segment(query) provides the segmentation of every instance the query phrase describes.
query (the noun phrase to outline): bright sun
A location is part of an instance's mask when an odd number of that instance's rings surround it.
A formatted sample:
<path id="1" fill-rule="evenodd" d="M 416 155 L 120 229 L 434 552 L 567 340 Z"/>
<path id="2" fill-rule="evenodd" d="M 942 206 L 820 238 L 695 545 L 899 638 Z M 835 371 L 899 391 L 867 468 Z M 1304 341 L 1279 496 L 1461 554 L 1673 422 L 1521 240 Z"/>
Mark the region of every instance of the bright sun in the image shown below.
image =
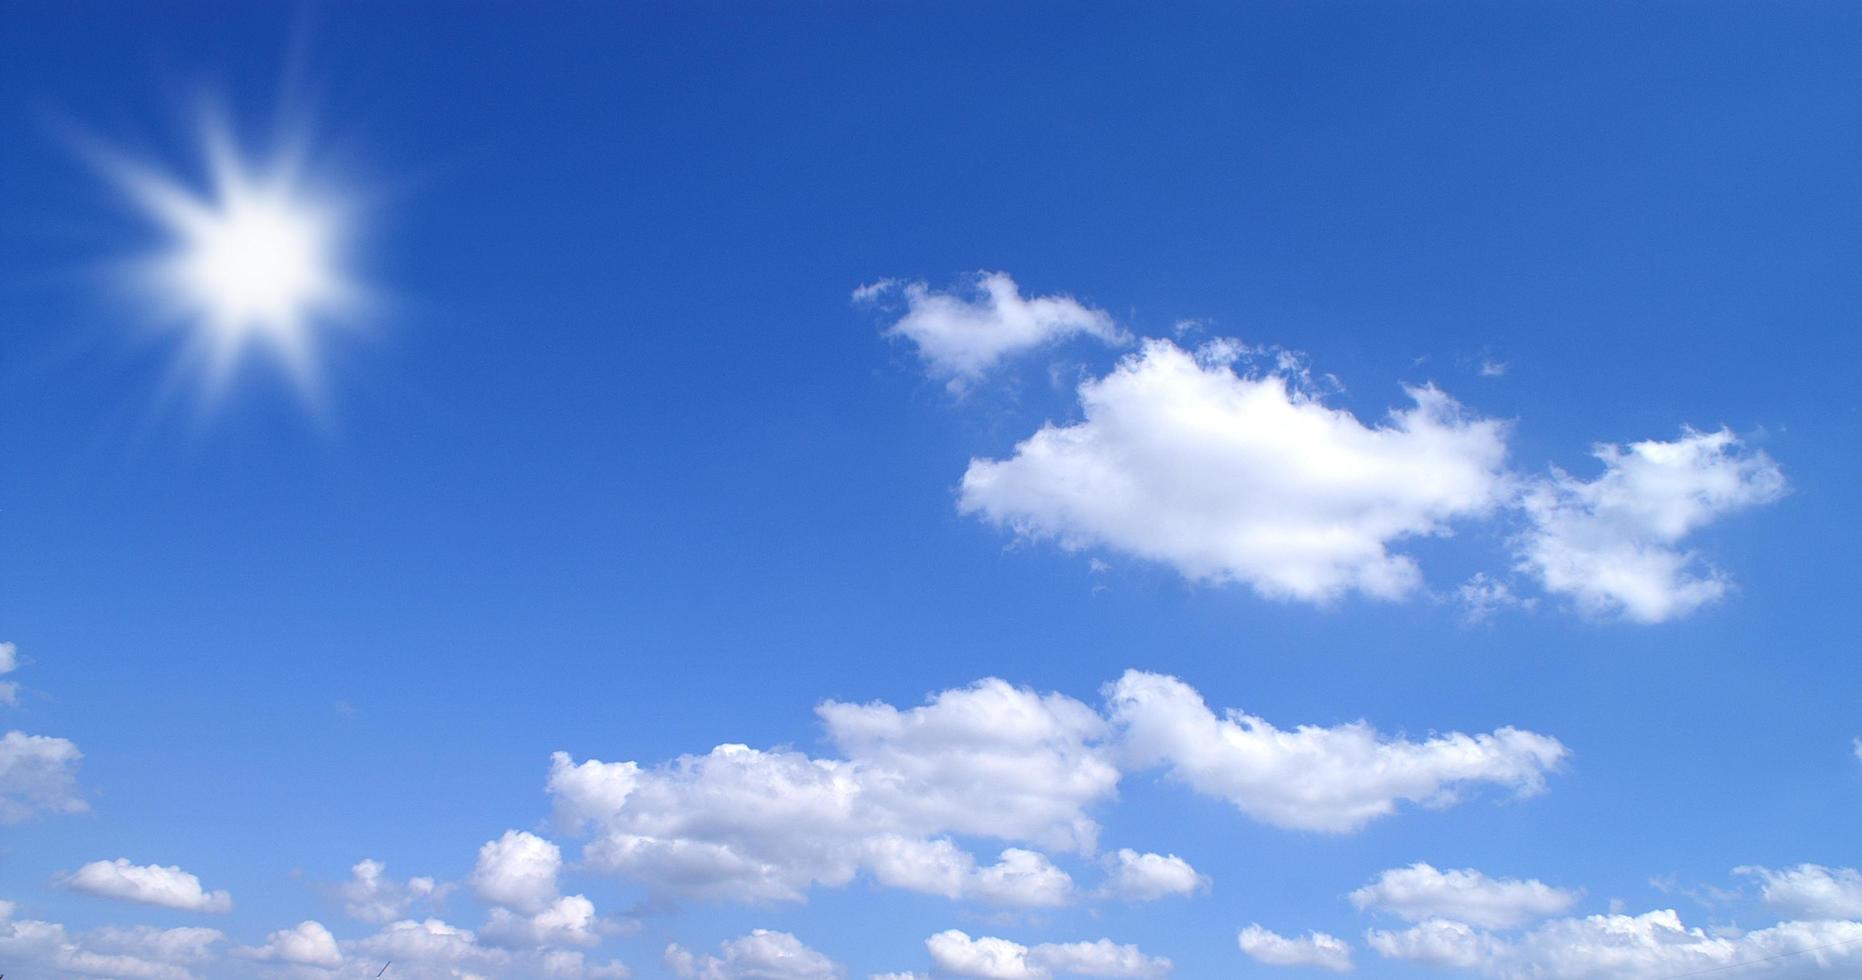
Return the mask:
<path id="1" fill-rule="evenodd" d="M 347 241 L 348 209 L 308 179 L 298 154 L 283 154 L 259 166 L 240 155 L 223 128 L 208 125 L 204 142 L 207 173 L 204 194 L 139 162 L 109 155 L 105 169 L 165 237 L 161 249 L 135 265 L 134 283 L 155 299 L 158 320 L 186 329 L 190 347 L 216 386 L 224 383 L 242 356 L 255 348 L 275 356 L 307 391 L 314 391 L 316 378 L 315 337 L 323 328 L 353 319 L 362 299 L 360 287 L 342 269 L 341 246 Z"/>

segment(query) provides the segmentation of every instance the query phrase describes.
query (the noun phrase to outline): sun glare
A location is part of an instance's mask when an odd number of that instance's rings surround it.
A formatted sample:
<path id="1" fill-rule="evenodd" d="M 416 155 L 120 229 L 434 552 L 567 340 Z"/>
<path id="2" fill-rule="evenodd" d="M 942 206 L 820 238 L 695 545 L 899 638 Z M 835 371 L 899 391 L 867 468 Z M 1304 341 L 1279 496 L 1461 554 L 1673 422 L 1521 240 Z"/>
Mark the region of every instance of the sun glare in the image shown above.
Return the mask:
<path id="1" fill-rule="evenodd" d="M 145 164 L 109 154 L 105 169 L 163 236 L 161 247 L 133 266 L 132 279 L 142 295 L 152 297 L 155 320 L 186 330 L 188 347 L 217 389 L 250 350 L 274 356 L 308 393 L 316 389 L 316 339 L 327 328 L 353 321 L 362 292 L 344 270 L 341 251 L 347 239 L 349 211 L 326 187 L 307 178 L 300 153 L 282 153 L 258 164 L 241 155 L 222 127 L 206 125 L 204 147 L 206 178 L 198 189 Z"/>

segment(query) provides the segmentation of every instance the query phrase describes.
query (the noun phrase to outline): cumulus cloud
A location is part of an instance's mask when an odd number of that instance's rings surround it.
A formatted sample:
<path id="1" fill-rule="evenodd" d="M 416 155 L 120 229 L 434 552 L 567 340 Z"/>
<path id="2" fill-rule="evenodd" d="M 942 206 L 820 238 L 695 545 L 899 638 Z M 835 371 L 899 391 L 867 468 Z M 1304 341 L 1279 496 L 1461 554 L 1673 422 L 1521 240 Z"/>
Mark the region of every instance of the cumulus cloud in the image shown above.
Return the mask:
<path id="1" fill-rule="evenodd" d="M 1394 411 L 1383 424 L 1367 425 L 1348 412 L 1325 405 L 1284 362 L 1263 374 L 1237 374 L 1234 345 L 1191 353 L 1166 340 L 1150 340 L 1107 375 L 1079 386 L 1083 421 L 1042 427 L 1005 459 L 973 459 L 962 479 L 959 509 L 1031 539 L 1051 539 L 1070 551 L 1099 546 L 1170 565 L 1192 581 L 1245 583 L 1264 596 L 1321 603 L 1353 591 L 1390 600 L 1410 594 L 1422 580 L 1414 560 L 1390 549 L 1405 538 L 1446 533 L 1454 519 L 1489 513 L 1504 499 L 1505 425 L 1471 416 L 1435 387 L 1407 388 L 1413 406 Z"/>
<path id="2" fill-rule="evenodd" d="M 664 955 L 665 963 L 676 975 L 694 980 L 832 980 L 842 975 L 842 969 L 827 956 L 806 946 L 792 934 L 756 928 L 750 934 L 722 943 L 719 955 L 697 955 L 676 944 L 668 945 Z"/>
<path id="3" fill-rule="evenodd" d="M 90 862 L 72 874 L 58 879 L 57 883 L 70 889 L 93 895 L 170 908 L 203 912 L 226 912 L 232 909 L 231 895 L 223 890 L 209 892 L 204 889 L 198 877 L 177 866 L 135 865 L 125 858 Z"/>
<path id="4" fill-rule="evenodd" d="M 1731 585 L 1726 575 L 1680 545 L 1690 533 L 1728 514 L 1779 499 L 1786 489 L 1782 471 L 1763 451 L 1749 450 L 1728 430 L 1706 433 L 1687 430 L 1677 441 L 1642 441 L 1625 446 L 1602 443 L 1592 451 L 1605 467 L 1597 479 L 1585 482 L 1559 470 L 1530 486 L 1520 503 L 1532 526 L 1517 541 L 1519 569 L 1536 576 L 1548 592 L 1570 596 L 1580 608 L 1595 614 L 1620 614 L 1637 622 L 1654 623 L 1680 617 L 1724 595 Z"/>
<path id="5" fill-rule="evenodd" d="M 1337 972 L 1350 972 L 1353 968 L 1350 944 L 1334 936 L 1315 931 L 1300 937 L 1286 937 L 1252 923 L 1238 933 L 1237 942 L 1242 952 L 1258 962 L 1273 966 L 1306 967 L 1325 969 Z"/>
<path id="6" fill-rule="evenodd" d="M 1131 341 L 1106 312 L 1083 305 L 1069 296 L 1023 297 L 1015 281 L 1005 272 L 978 273 L 967 291 L 952 293 L 931 291 L 924 283 L 887 280 L 861 287 L 852 295 L 857 304 L 886 304 L 902 298 L 905 305 L 902 315 L 885 331 L 889 336 L 906 338 L 913 343 L 931 373 L 947 379 L 951 391 L 961 393 L 1004 358 L 1079 335 L 1092 336 L 1109 344 L 1122 345 Z"/>
<path id="7" fill-rule="evenodd" d="M 1394 812 L 1400 802 L 1442 807 L 1456 802 L 1464 789 L 1480 784 L 1498 785 L 1523 795 L 1542 791 L 1545 774 L 1559 767 L 1568 751 L 1554 738 L 1509 727 L 1478 735 L 1451 733 L 1419 741 L 1382 735 L 1363 722 L 1328 727 L 1306 726 L 1282 731 L 1263 719 L 1232 710 L 1220 718 L 1210 711 L 1195 689 L 1173 677 L 1130 670 L 1106 691 L 1111 717 L 1121 728 L 1123 760 L 1132 767 L 1162 766 L 1199 792 L 1224 798 L 1252 817 L 1281 827 L 1347 833 Z"/>
<path id="8" fill-rule="evenodd" d="M 379 924 L 403 918 L 411 907 L 420 902 L 438 899 L 446 889 L 430 877 L 412 877 L 403 884 L 387 877 L 385 863 L 371 859 L 362 859 L 351 868 L 351 876 L 339 889 L 346 915 L 359 920 Z"/>
<path id="9" fill-rule="evenodd" d="M 1041 695 L 992 679 L 934 696 L 926 705 L 903 712 L 885 704 L 824 703 L 817 711 L 841 758 L 812 758 L 802 752 L 729 745 L 653 767 L 554 756 L 549 784 L 559 815 L 567 825 L 593 833 L 583 855 L 589 867 L 630 876 L 657 889 L 689 897 L 799 900 L 812 885 L 843 886 L 865 869 L 885 884 L 945 895 L 1012 904 L 1052 904 L 1071 887 L 1068 878 L 1040 855 L 1023 849 L 1005 850 L 996 866 L 980 867 L 947 838 L 961 834 L 1078 852 L 1092 851 L 1099 828 L 1086 809 L 1113 796 L 1120 775 L 1103 744 L 1107 725 L 1094 709 L 1061 695 Z"/>
<path id="10" fill-rule="evenodd" d="M 1371 931 L 1366 941 L 1383 956 L 1445 967 L 1457 967 L 1512 980 L 1657 980 L 1709 971 L 1716 976 L 1794 978 L 1854 976 L 1862 967 L 1862 922 L 1830 920 L 1782 922 L 1767 928 L 1736 934 L 1713 933 L 1685 925 L 1674 910 L 1657 910 L 1638 915 L 1613 914 L 1551 920 L 1517 937 L 1505 937 L 1453 921 L 1429 920 L 1402 932 Z"/>
<path id="11" fill-rule="evenodd" d="M 256 947 L 243 947 L 235 952 L 245 958 L 265 962 L 335 969 L 342 964 L 342 955 L 334 937 L 326 927 L 314 920 L 307 920 L 292 928 L 272 932 L 263 945 Z"/>
<path id="12" fill-rule="evenodd" d="M 403 920 L 388 924 L 372 936 L 340 943 L 344 956 L 379 963 L 393 961 L 392 975 L 408 980 L 451 980 L 455 978 L 488 977 L 524 978 L 543 977 L 555 980 L 592 980 L 630 977 L 631 971 L 618 961 L 590 962 L 580 950 L 544 949 L 514 950 L 482 943 L 476 933 L 432 917 L 421 921 Z M 361 975 L 372 975 L 373 967 Z"/>
<path id="13" fill-rule="evenodd" d="M 86 812 L 89 805 L 77 794 L 76 769 L 83 755 L 71 741 L 61 738 L 25 734 L 19 731 L 10 731 L 0 738 L 0 823 L 17 823 L 41 814 L 72 814 Z"/>
<path id="14" fill-rule="evenodd" d="M 1107 857 L 1109 872 L 1103 890 L 1105 894 L 1129 901 L 1151 901 L 1170 896 L 1191 895 L 1209 888 L 1209 880 L 1199 873 L 1185 860 L 1173 854 L 1140 853 L 1125 847 Z"/>
<path id="15" fill-rule="evenodd" d="M 560 897 L 535 914 L 527 916 L 502 907 L 492 909 L 481 934 L 488 942 L 514 947 L 543 946 L 593 946 L 598 944 L 605 934 L 617 931 L 617 926 L 598 917 L 593 903 L 582 894 Z"/>
<path id="16" fill-rule="evenodd" d="M 14 904 L 0 901 L 0 962 L 23 975 L 113 977 L 125 980 L 191 980 L 198 975 L 193 971 L 212 958 L 215 946 L 225 938 L 217 930 L 195 927 L 160 929 L 143 926 L 128 928 L 106 927 L 74 934 L 59 923 L 14 918 Z"/>
<path id="17" fill-rule="evenodd" d="M 1555 888 L 1535 879 L 1523 881 L 1490 877 L 1475 869 L 1441 871 L 1426 863 L 1419 862 L 1408 867 L 1386 870 L 1371 882 L 1349 894 L 1350 901 L 1358 908 L 1382 910 L 1412 922 L 1435 918 L 1447 918 L 1489 928 L 1507 928 L 1566 912 L 1578 899 L 1578 893 Z"/>
<path id="18" fill-rule="evenodd" d="M 1108 939 L 1067 943 L 1043 943 L 1031 947 L 996 937 L 975 937 L 954 928 L 929 937 L 925 944 L 938 975 L 986 980 L 1035 980 L 1056 975 L 1107 977 L 1160 977 L 1169 974 L 1173 965 L 1169 959 L 1146 955 L 1136 945 L 1118 944 Z"/>
<path id="19" fill-rule="evenodd" d="M 1806 862 L 1795 867 L 1775 871 L 1764 867 L 1748 866 L 1736 868 L 1734 872 L 1759 879 L 1763 900 L 1788 914 L 1814 919 L 1862 919 L 1862 873 L 1852 868 L 1831 868 Z"/>
<path id="20" fill-rule="evenodd" d="M 488 842 L 481 847 L 471 883 L 477 895 L 488 903 L 505 906 L 523 913 L 534 915 L 550 907 L 558 897 L 557 876 L 562 864 L 561 852 L 557 845 L 528 832 L 510 830 L 497 840 Z"/>

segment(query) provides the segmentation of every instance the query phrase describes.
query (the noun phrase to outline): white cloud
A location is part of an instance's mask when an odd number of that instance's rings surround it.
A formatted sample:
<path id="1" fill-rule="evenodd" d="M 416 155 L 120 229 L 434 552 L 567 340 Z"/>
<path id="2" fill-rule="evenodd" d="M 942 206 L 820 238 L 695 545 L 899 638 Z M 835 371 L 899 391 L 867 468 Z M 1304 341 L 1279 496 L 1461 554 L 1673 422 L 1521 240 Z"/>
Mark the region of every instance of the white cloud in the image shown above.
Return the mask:
<path id="1" fill-rule="evenodd" d="M 1464 623 L 1471 626 L 1485 623 L 1502 610 L 1513 608 L 1532 609 L 1536 604 L 1536 599 L 1519 597 L 1507 583 L 1478 572 L 1458 588 L 1455 597 L 1462 606 Z"/>
<path id="2" fill-rule="evenodd" d="M 557 899 L 557 876 L 562 864 L 560 849 L 553 843 L 527 832 L 510 830 L 497 840 L 488 842 L 481 847 L 471 882 L 476 893 L 488 903 L 506 906 L 530 916 L 547 910 Z"/>
<path id="3" fill-rule="evenodd" d="M 0 676 L 15 671 L 19 664 L 16 646 L 10 642 L 0 642 Z M 18 686 L 15 681 L 0 682 L 0 704 L 12 706 L 18 704 Z"/>
<path id="4" fill-rule="evenodd" d="M 0 823 L 16 823 L 44 813 L 69 814 L 86 812 L 89 806 L 76 792 L 76 769 L 83 754 L 67 739 L 10 731 L 0 738 Z"/>
<path id="5" fill-rule="evenodd" d="M 194 927 L 168 929 L 107 927 L 74 934 L 58 923 L 14 918 L 13 903 L 0 902 L 0 963 L 23 976 L 58 976 L 113 977 L 123 980 L 193 980 L 195 968 L 212 958 L 213 947 L 224 939 L 218 930 Z"/>
<path id="6" fill-rule="evenodd" d="M 1106 312 L 1088 307 L 1067 296 L 1023 297 L 1015 281 L 1004 272 L 978 273 L 968 294 L 934 292 L 921 282 L 884 281 L 858 288 L 852 296 L 857 303 L 880 303 L 899 295 L 906 303 L 905 313 L 885 331 L 888 336 L 909 338 L 933 375 L 948 378 L 951 391 L 960 393 L 1006 357 L 1078 335 L 1087 335 L 1118 346 L 1131 341 Z"/>
<path id="7" fill-rule="evenodd" d="M 1112 719 L 1122 727 L 1122 748 L 1128 766 L 1162 766 L 1200 792 L 1224 798 L 1252 817 L 1281 827 L 1348 833 L 1395 811 L 1401 801 L 1439 807 L 1457 802 L 1462 788 L 1482 783 L 1508 787 L 1523 795 L 1541 791 L 1545 774 L 1559 766 L 1568 752 L 1555 738 L 1507 727 L 1480 736 L 1449 732 L 1420 742 L 1382 735 L 1363 722 L 1328 727 L 1302 726 L 1288 732 L 1264 720 L 1235 710 L 1218 719 L 1195 690 L 1174 677 L 1130 670 L 1106 691 Z"/>
<path id="8" fill-rule="evenodd" d="M 1108 939 L 1067 943 L 1043 943 L 1031 947 L 996 937 L 974 937 L 954 928 L 931 936 L 925 942 L 938 975 L 993 980 L 1034 980 L 1056 974 L 1101 977 L 1162 977 L 1172 970 L 1171 960 L 1146 955 L 1135 945 L 1115 943 Z"/>
<path id="9" fill-rule="evenodd" d="M 1415 406 L 1392 412 L 1387 423 L 1373 427 L 1307 393 L 1299 373 L 1285 361 L 1259 377 L 1234 372 L 1232 348 L 1195 356 L 1166 340 L 1151 340 L 1107 375 L 1079 386 L 1084 421 L 1045 426 L 1018 446 L 1010 459 L 973 459 L 961 482 L 960 509 L 1032 539 L 1053 539 L 1069 551 L 1101 546 L 1170 565 L 1193 581 L 1246 583 L 1264 596 L 1324 603 L 1352 590 L 1390 600 L 1409 594 L 1421 581 L 1415 561 L 1388 549 L 1405 538 L 1446 533 L 1452 520 L 1488 513 L 1502 500 L 1505 425 L 1467 416 L 1448 395 L 1430 387 L 1407 389 Z"/>
<path id="10" fill-rule="evenodd" d="M 693 954 L 675 943 L 667 947 L 664 958 L 667 965 L 678 976 L 695 980 L 831 980 L 841 975 L 841 968 L 825 955 L 806 946 L 792 934 L 761 929 L 757 929 L 746 935 L 721 944 L 721 956 Z"/>
<path id="11" fill-rule="evenodd" d="M 439 919 L 430 918 L 423 921 L 403 920 L 389 924 L 373 935 L 342 944 L 346 954 L 393 962 L 397 976 L 417 979 L 453 977 L 501 971 L 512 963 L 513 957 L 509 952 L 480 945 L 473 931 L 452 926 Z"/>
<path id="12" fill-rule="evenodd" d="M 1508 928 L 1562 913 L 1577 901 L 1579 893 L 1555 888 L 1540 881 L 1491 878 L 1475 869 L 1441 871 L 1426 863 L 1419 862 L 1408 867 L 1386 870 L 1370 883 L 1352 892 L 1348 898 L 1359 909 L 1381 909 L 1413 922 L 1434 918 L 1448 918 L 1488 928 Z"/>
<path id="13" fill-rule="evenodd" d="M 170 908 L 204 912 L 228 912 L 232 907 L 231 895 L 223 890 L 209 892 L 204 889 L 198 877 L 177 866 L 137 866 L 122 857 L 113 861 L 101 860 L 84 865 L 76 872 L 58 880 L 57 884 L 88 894 Z"/>
<path id="14" fill-rule="evenodd" d="M 1783 922 L 1767 928 L 1736 934 L 1717 934 L 1684 925 L 1674 910 L 1659 910 L 1637 915 L 1611 914 L 1553 920 L 1511 939 L 1455 922 L 1434 919 L 1402 932 L 1371 931 L 1366 941 L 1382 955 L 1434 965 L 1459 967 L 1510 980 L 1658 980 L 1706 972 L 1715 976 L 1787 978 L 1852 977 L 1862 970 L 1862 922 L 1832 920 Z"/>
<path id="15" fill-rule="evenodd" d="M 1325 969 L 1337 972 L 1348 972 L 1353 969 L 1350 944 L 1334 936 L 1315 931 L 1301 937 L 1285 937 L 1264 928 L 1257 924 L 1252 924 L 1238 932 L 1237 941 L 1241 951 L 1258 962 L 1273 966 L 1308 967 Z"/>
<path id="16" fill-rule="evenodd" d="M 1126 847 L 1108 856 L 1109 874 L 1103 890 L 1108 895 L 1130 901 L 1150 901 L 1170 896 L 1191 895 L 1209 888 L 1209 880 L 1198 872 L 1185 860 L 1173 854 L 1141 853 Z"/>
<path id="17" fill-rule="evenodd" d="M 1604 474 L 1587 483 L 1560 471 L 1530 486 L 1520 502 L 1533 527 L 1517 540 L 1520 570 L 1535 574 L 1548 591 L 1573 597 L 1580 608 L 1595 614 L 1621 614 L 1634 621 L 1653 623 L 1680 617 L 1723 596 L 1730 586 L 1727 577 L 1679 546 L 1691 532 L 1729 513 L 1776 500 L 1786 491 L 1782 471 L 1763 451 L 1749 451 L 1727 430 L 1704 433 L 1687 430 L 1679 440 L 1597 445 L 1592 453 L 1604 464 Z"/>
<path id="18" fill-rule="evenodd" d="M 542 946 L 594 946 L 600 942 L 604 934 L 618 931 L 615 925 L 597 917 L 593 903 L 582 894 L 560 897 L 537 913 L 527 916 L 502 907 L 492 909 L 480 935 L 489 942 L 515 947 Z"/>
<path id="19" fill-rule="evenodd" d="M 235 952 L 242 957 L 259 961 L 334 969 L 342 964 L 342 955 L 334 937 L 326 927 L 314 920 L 306 920 L 289 929 L 275 931 L 268 936 L 266 943 L 258 947 L 243 947 Z"/>
<path id="20" fill-rule="evenodd" d="M 1814 919 L 1862 919 L 1862 873 L 1852 868 L 1833 868 L 1807 863 L 1776 871 L 1762 867 L 1750 866 L 1736 868 L 1735 873 L 1756 877 L 1760 881 L 1763 900 L 1788 914 Z"/>
<path id="21" fill-rule="evenodd" d="M 414 904 L 439 898 L 447 888 L 437 885 L 432 877 L 415 877 L 401 883 L 385 877 L 386 864 L 372 859 L 364 859 L 353 866 L 351 876 L 340 888 L 346 914 L 358 920 L 379 924 L 401 919 Z"/>
<path id="22" fill-rule="evenodd" d="M 946 838 L 962 834 L 1083 852 L 1093 849 L 1098 829 L 1086 808 L 1114 796 L 1119 774 L 1102 745 L 1106 723 L 1092 708 L 1060 695 L 1043 696 L 992 679 L 937 694 L 926 705 L 903 712 L 885 704 L 824 703 L 817 711 L 842 758 L 812 758 L 800 752 L 729 745 L 646 769 L 635 763 L 573 762 L 565 753 L 554 756 L 549 786 L 565 824 L 595 832 L 583 855 L 590 867 L 633 877 L 655 888 L 690 897 L 799 900 L 811 886 L 844 886 L 864 868 L 886 885 L 1006 904 L 1053 904 L 1071 887 L 1066 875 L 1036 853 L 1011 847 L 994 867 L 981 868 Z"/>

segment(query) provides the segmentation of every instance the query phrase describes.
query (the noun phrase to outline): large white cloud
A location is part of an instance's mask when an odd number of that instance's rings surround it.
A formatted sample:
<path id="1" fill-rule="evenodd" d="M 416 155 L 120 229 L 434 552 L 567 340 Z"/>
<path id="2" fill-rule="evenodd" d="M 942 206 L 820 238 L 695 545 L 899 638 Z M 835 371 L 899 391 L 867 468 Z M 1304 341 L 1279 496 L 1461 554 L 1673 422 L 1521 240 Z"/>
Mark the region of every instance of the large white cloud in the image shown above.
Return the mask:
<path id="1" fill-rule="evenodd" d="M 832 980 L 842 974 L 841 968 L 827 956 L 808 947 L 792 934 L 762 929 L 757 929 L 744 936 L 724 942 L 719 955 L 695 954 L 674 943 L 665 950 L 664 961 L 677 976 L 694 980 Z"/>
<path id="2" fill-rule="evenodd" d="M 1260 963 L 1272 966 L 1319 968 L 1339 972 L 1350 972 L 1353 968 L 1350 945 L 1337 937 L 1317 931 L 1296 937 L 1283 936 L 1256 924 L 1252 924 L 1238 932 L 1237 943 L 1243 953 Z"/>
<path id="3" fill-rule="evenodd" d="M 823 704 L 818 713 L 843 758 L 812 758 L 800 752 L 726 745 L 655 767 L 554 757 L 549 786 L 564 822 L 595 833 L 583 854 L 589 866 L 633 877 L 659 889 L 694 897 L 796 900 L 812 885 L 843 886 L 864 868 L 893 886 L 1009 904 L 1049 904 L 1069 887 L 1066 878 L 1036 853 L 1006 850 L 998 864 L 984 869 L 947 839 L 953 833 L 1083 852 L 1094 848 L 1098 828 L 1086 809 L 1114 795 L 1119 773 L 1102 744 L 1106 723 L 1091 707 L 1058 695 L 1043 696 L 990 679 L 968 688 L 943 692 L 921 707 L 903 712 L 883 704 Z"/>
<path id="4" fill-rule="evenodd" d="M 1298 378 L 1282 367 L 1255 376 L 1234 371 L 1234 344 L 1206 347 L 1198 356 L 1166 340 L 1151 340 L 1107 375 L 1079 386 L 1083 421 L 1047 425 L 1017 446 L 1009 459 L 973 459 L 961 482 L 960 509 L 1031 538 L 1052 539 L 1068 550 L 1102 547 L 1171 565 L 1191 580 L 1246 583 L 1265 596 L 1323 602 L 1353 590 L 1381 598 L 1404 597 L 1421 582 L 1415 561 L 1389 549 L 1404 538 L 1445 533 L 1454 519 L 1490 512 L 1504 498 L 1505 425 L 1466 415 L 1451 397 L 1431 387 L 1407 389 L 1414 404 L 1374 427 L 1306 392 Z"/>
<path id="5" fill-rule="evenodd" d="M 86 812 L 89 808 L 76 789 L 76 769 L 83 755 L 71 741 L 61 738 L 26 734 L 20 731 L 10 731 L 0 738 L 0 823 L 16 823 L 41 814 L 72 814 Z"/>
<path id="6" fill-rule="evenodd" d="M 1419 862 L 1408 867 L 1386 870 L 1371 882 L 1349 894 L 1350 901 L 1360 909 L 1381 909 L 1413 922 L 1434 918 L 1447 918 L 1489 928 L 1507 928 L 1565 912 L 1578 900 L 1578 892 L 1555 888 L 1535 879 L 1524 881 L 1490 877 L 1475 869 L 1441 871 L 1426 863 Z"/>
<path id="7" fill-rule="evenodd" d="M 136 865 L 124 858 L 91 862 L 73 873 L 58 880 L 61 885 L 84 893 L 163 907 L 204 912 L 228 912 L 232 907 L 231 895 L 224 890 L 206 891 L 197 876 L 177 866 Z"/>
<path id="8" fill-rule="evenodd" d="M 1043 695 L 993 679 L 937 694 L 917 709 L 829 702 L 817 709 L 840 758 L 730 744 L 655 766 L 553 757 L 549 786 L 564 825 L 591 836 L 582 854 L 587 867 L 628 877 L 673 895 L 732 900 L 801 900 L 812 886 L 844 886 L 863 872 L 882 885 L 1001 905 L 1052 906 L 1078 895 L 1069 876 L 1039 851 L 1012 845 L 986 866 L 951 838 L 959 834 L 1089 856 L 1100 832 L 1092 808 L 1113 801 L 1122 772 L 1162 767 L 1199 791 L 1229 799 L 1249 815 L 1280 826 L 1346 832 L 1394 811 L 1404 801 L 1442 807 L 1478 783 L 1535 793 L 1566 753 L 1556 739 L 1507 727 L 1481 736 L 1450 733 L 1419 742 L 1382 735 L 1364 723 L 1283 731 L 1243 713 L 1217 718 L 1192 688 L 1173 677 L 1133 671 L 1107 689 L 1110 717 L 1062 694 Z M 1204 882 L 1182 859 L 1121 851 L 1100 894 L 1142 899 L 1196 891 Z"/>
<path id="9" fill-rule="evenodd" d="M 1115 943 L 1109 939 L 1063 943 L 1044 943 L 1028 946 L 998 937 L 974 937 L 954 928 L 929 937 L 925 943 L 938 975 L 986 980 L 1039 980 L 1055 975 L 1103 977 L 1160 977 L 1172 972 L 1171 960 L 1144 954 L 1136 945 Z"/>
<path id="10" fill-rule="evenodd" d="M 104 927 L 74 934 L 58 923 L 14 918 L 14 904 L 0 901 L 0 962 L 7 971 L 24 977 L 55 976 L 114 977 L 123 980 L 194 980 L 195 970 L 212 959 L 215 946 L 225 938 L 216 930 L 197 927 L 158 929 L 144 926 L 129 928 Z"/>
<path id="11" fill-rule="evenodd" d="M 1675 441 L 1642 441 L 1625 446 L 1601 444 L 1592 451 L 1605 467 L 1597 479 L 1585 482 L 1560 471 L 1532 485 L 1521 500 L 1532 527 L 1517 542 L 1521 569 L 1535 575 L 1547 591 L 1571 596 L 1582 609 L 1652 623 L 1679 617 L 1723 596 L 1730 587 L 1728 577 L 1680 546 L 1691 532 L 1727 514 L 1778 499 L 1786 488 L 1781 470 L 1763 451 L 1749 450 L 1728 430 L 1704 433 L 1689 430 Z"/>
<path id="12" fill-rule="evenodd" d="M 1519 936 L 1504 936 L 1448 920 L 1429 920 L 1403 931 L 1370 931 L 1366 941 L 1383 956 L 1445 967 L 1457 967 L 1508 980 L 1658 980 L 1711 972 L 1715 977 L 1828 978 L 1862 976 L 1862 922 L 1834 920 L 1784 922 L 1754 931 L 1711 932 L 1685 925 L 1674 910 L 1657 910 L 1638 915 L 1613 914 L 1551 920 Z"/>
<path id="13" fill-rule="evenodd" d="M 1288 731 L 1236 710 L 1218 718 L 1193 688 L 1174 677 L 1130 670 L 1107 690 L 1111 718 L 1123 729 L 1122 748 L 1127 765 L 1138 767 L 1162 766 L 1200 792 L 1227 799 L 1248 815 L 1277 826 L 1346 833 L 1393 812 L 1402 801 L 1438 807 L 1456 802 L 1464 789 L 1484 783 L 1528 794 L 1542 790 L 1545 774 L 1561 765 L 1568 751 L 1554 738 L 1509 727 L 1478 735 L 1451 733 L 1418 741 L 1382 735 L 1363 722 L 1328 727 L 1304 726 Z"/>
<path id="14" fill-rule="evenodd" d="M 556 844 L 524 831 L 510 830 L 497 840 L 487 842 L 481 847 L 471 883 L 480 898 L 491 904 L 506 906 L 523 913 L 534 915 L 550 907 L 558 897 L 557 877 L 562 864 L 561 852 Z"/>
<path id="15" fill-rule="evenodd" d="M 890 336 L 909 338 L 932 373 L 948 379 L 951 390 L 960 393 L 1005 357 L 1079 335 L 1089 335 L 1111 344 L 1129 343 L 1129 338 L 1104 311 L 1088 307 L 1067 296 L 1023 297 L 1015 281 L 1004 272 L 978 273 L 968 293 L 935 292 L 921 282 L 884 281 L 856 289 L 854 299 L 858 303 L 884 304 L 901 297 L 906 305 L 901 317 L 886 330 Z"/>
<path id="16" fill-rule="evenodd" d="M 1778 907 L 1788 914 L 1814 919 L 1862 919 L 1862 873 L 1852 868 L 1833 868 L 1807 863 L 1780 870 L 1751 866 L 1736 868 L 1735 873 L 1756 877 L 1761 883 L 1762 897 L 1767 903 Z"/>

